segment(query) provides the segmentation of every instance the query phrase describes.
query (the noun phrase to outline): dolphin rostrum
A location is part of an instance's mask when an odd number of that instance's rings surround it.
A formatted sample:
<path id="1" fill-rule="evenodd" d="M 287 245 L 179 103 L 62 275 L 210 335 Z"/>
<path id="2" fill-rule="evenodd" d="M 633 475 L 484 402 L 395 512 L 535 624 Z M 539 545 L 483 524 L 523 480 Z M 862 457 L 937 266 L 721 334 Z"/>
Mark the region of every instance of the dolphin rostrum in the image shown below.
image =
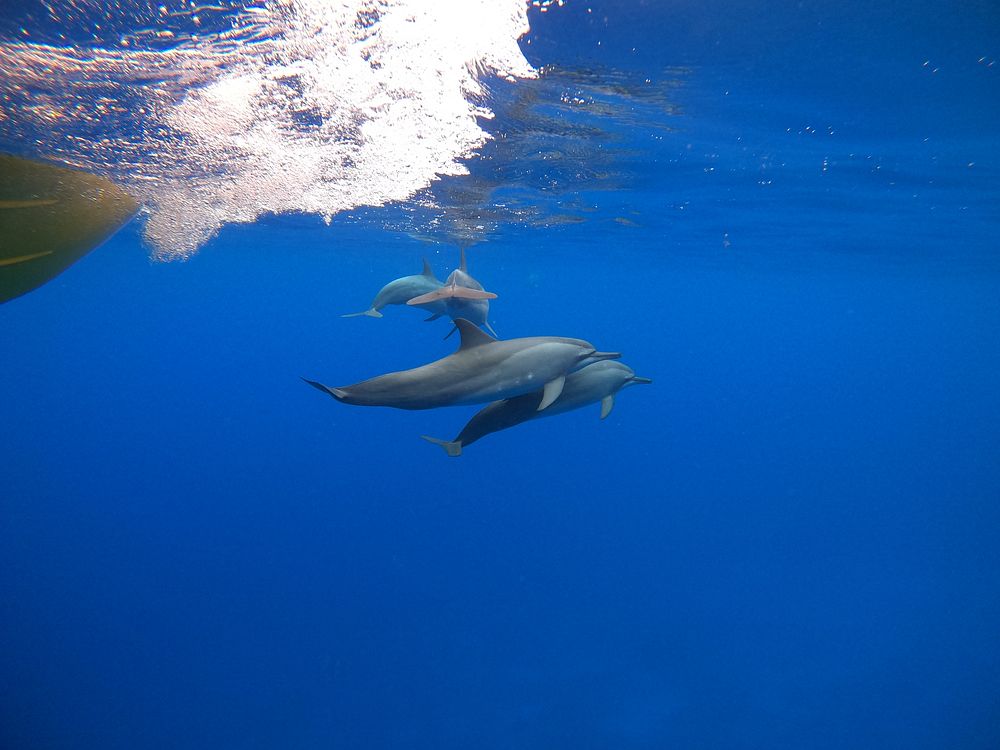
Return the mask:
<path id="1" fill-rule="evenodd" d="M 382 317 L 381 309 L 390 305 L 402 305 L 406 304 L 415 297 L 424 296 L 441 288 L 443 284 L 434 275 L 426 259 L 423 262 L 423 270 L 421 274 L 402 277 L 394 280 L 385 285 L 377 294 L 368 310 L 361 312 L 342 315 L 344 317 L 368 316 L 378 318 Z M 447 302 L 443 300 L 432 300 L 426 303 L 422 303 L 417 306 L 432 313 L 432 320 L 447 312 Z"/>
<path id="2" fill-rule="evenodd" d="M 620 362 L 608 361 L 595 361 L 566 376 L 565 385 L 559 397 L 546 409 L 539 411 L 538 406 L 543 397 L 541 390 L 489 404 L 474 415 L 454 440 L 446 441 L 422 435 L 423 439 L 441 446 L 449 456 L 460 456 L 463 448 L 492 433 L 506 429 L 536 418 L 562 414 L 597 402 L 601 404 L 601 420 L 609 415 L 614 405 L 615 394 L 629 385 L 652 383 L 650 379 L 636 376 L 633 370 Z"/>
<path id="3" fill-rule="evenodd" d="M 429 303 L 445 301 L 447 314 L 454 320 L 465 318 L 480 326 L 485 327 L 493 336 L 497 335 L 488 322 L 489 300 L 498 297 L 495 293 L 485 291 L 483 285 L 468 273 L 465 248 L 462 247 L 460 257 L 460 266 L 451 272 L 443 285 L 436 289 L 410 299 L 406 304 L 414 306 L 423 306 Z"/>
<path id="4" fill-rule="evenodd" d="M 535 408 L 542 411 L 558 398 L 568 375 L 584 362 L 618 358 L 621 354 L 613 352 L 597 352 L 589 342 L 577 339 L 556 337 L 534 337 L 498 340 L 481 330 L 468 320 L 455 320 L 462 342 L 455 353 L 417 368 L 378 376 L 350 386 L 329 387 L 317 382 L 305 381 L 344 403 L 369 406 L 387 406 L 404 409 L 427 409 L 436 407 L 483 403 L 542 390 L 542 395 Z"/>

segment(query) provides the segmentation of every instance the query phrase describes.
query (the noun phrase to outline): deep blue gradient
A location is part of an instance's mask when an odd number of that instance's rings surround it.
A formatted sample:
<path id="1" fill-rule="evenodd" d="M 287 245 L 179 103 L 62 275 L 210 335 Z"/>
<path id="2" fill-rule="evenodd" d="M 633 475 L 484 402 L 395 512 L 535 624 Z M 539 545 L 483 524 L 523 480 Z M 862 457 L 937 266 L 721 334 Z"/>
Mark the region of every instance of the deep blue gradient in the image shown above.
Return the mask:
<path id="1" fill-rule="evenodd" d="M 458 252 L 341 216 L 332 225 L 279 219 L 228 229 L 187 263 L 151 263 L 134 224 L 47 286 L 0 307 L 0 745 L 4 748 L 498 748 L 995 748 L 1000 746 L 1000 286 L 1000 72 L 997 13 L 991 3 L 937 4 L 804 4 L 698 3 L 589 6 L 572 3 L 532 17 L 531 61 L 624 68 L 679 77 L 675 112 L 636 151 L 632 189 L 583 195 L 600 208 L 585 223 L 545 229 L 509 226 L 470 250 L 471 271 L 499 296 L 491 318 L 502 337 L 542 334 L 586 337 L 656 383 L 623 392 L 607 421 L 595 407 L 490 436 L 453 460 L 417 436 L 453 437 L 476 408 L 413 412 L 341 406 L 300 382 L 300 375 L 339 385 L 431 360 L 454 350 L 445 325 L 395 307 L 381 320 L 339 318 L 366 305 L 382 282 L 417 270 L 424 255 L 444 278 Z"/>

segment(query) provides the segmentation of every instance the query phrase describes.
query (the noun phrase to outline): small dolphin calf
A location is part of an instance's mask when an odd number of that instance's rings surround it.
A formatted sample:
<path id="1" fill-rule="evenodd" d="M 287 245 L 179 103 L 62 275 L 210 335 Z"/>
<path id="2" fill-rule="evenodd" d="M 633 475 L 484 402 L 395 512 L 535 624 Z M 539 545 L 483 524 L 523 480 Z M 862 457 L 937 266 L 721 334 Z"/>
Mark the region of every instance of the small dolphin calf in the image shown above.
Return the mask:
<path id="1" fill-rule="evenodd" d="M 414 306 L 423 306 L 430 303 L 444 301 L 447 306 L 447 314 L 454 320 L 465 318 L 480 326 L 485 327 L 493 336 L 497 335 L 488 322 L 489 300 L 498 297 L 495 293 L 485 291 L 484 286 L 468 273 L 465 248 L 461 248 L 460 267 L 452 272 L 441 287 L 409 300 L 406 304 Z"/>
<path id="2" fill-rule="evenodd" d="M 418 368 L 382 375 L 350 386 L 330 387 L 306 379 L 309 384 L 345 403 L 369 406 L 387 406 L 404 409 L 427 409 L 436 407 L 483 403 L 542 390 L 542 395 L 535 408 L 542 411 L 558 398 L 569 374 L 583 362 L 618 358 L 621 354 L 612 352 L 597 352 L 589 342 L 577 339 L 556 337 L 540 337 L 520 338 L 500 341 L 488 335 L 469 321 L 461 318 L 455 321 L 461 337 L 460 348 L 451 355 Z"/>
<path id="3" fill-rule="evenodd" d="M 347 314 L 341 317 L 368 316 L 378 318 L 382 317 L 381 309 L 390 305 L 405 305 L 415 297 L 424 296 L 439 289 L 443 286 L 442 282 L 435 277 L 427 261 L 423 260 L 423 272 L 418 275 L 405 276 L 394 280 L 385 285 L 375 297 L 369 309 L 362 312 Z M 432 320 L 447 312 L 448 306 L 446 301 L 435 299 L 417 306 L 432 313 Z"/>
<path id="4" fill-rule="evenodd" d="M 637 377 L 632 369 L 621 363 L 612 361 L 596 361 L 567 376 L 561 395 L 546 409 L 539 411 L 538 407 L 544 392 L 539 391 L 491 403 L 475 414 L 453 441 L 441 440 L 424 435 L 423 439 L 441 446 L 449 456 L 459 456 L 464 448 L 491 433 L 506 429 L 536 418 L 562 414 L 596 402 L 601 402 L 601 419 L 606 418 L 613 408 L 615 394 L 629 385 L 652 383 L 650 379 Z"/>

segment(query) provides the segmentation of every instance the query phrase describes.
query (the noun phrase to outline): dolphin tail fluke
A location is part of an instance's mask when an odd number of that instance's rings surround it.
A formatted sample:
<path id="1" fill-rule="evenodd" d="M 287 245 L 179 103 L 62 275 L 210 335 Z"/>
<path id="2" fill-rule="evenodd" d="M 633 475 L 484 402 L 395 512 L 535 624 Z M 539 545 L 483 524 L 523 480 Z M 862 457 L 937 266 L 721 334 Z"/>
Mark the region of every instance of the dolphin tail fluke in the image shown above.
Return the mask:
<path id="1" fill-rule="evenodd" d="M 347 395 L 341 389 L 330 387 L 316 381 L 309 380 L 303 377 L 302 380 L 308 384 L 340 401 Z"/>
<path id="2" fill-rule="evenodd" d="M 407 305 L 413 306 L 425 304 L 453 298 L 460 299 L 475 300 L 494 299 L 498 296 L 495 293 L 455 285 L 446 287 L 412 298 L 407 301 Z"/>
<path id="3" fill-rule="evenodd" d="M 654 380 L 644 377 L 634 376 L 630 379 L 632 383 L 641 384 L 651 384 Z"/>
<path id="4" fill-rule="evenodd" d="M 342 318 L 347 318 L 363 316 L 371 317 L 376 318 L 382 318 L 383 314 L 379 311 L 374 308 L 370 308 L 370 309 L 360 312 L 353 313 L 341 315 Z"/>
<path id="5" fill-rule="evenodd" d="M 425 435 L 420 435 L 421 438 L 433 444 L 441 446 L 449 456 L 454 457 L 460 456 L 462 451 L 462 445 L 461 441 L 447 441 L 438 439 Z"/>

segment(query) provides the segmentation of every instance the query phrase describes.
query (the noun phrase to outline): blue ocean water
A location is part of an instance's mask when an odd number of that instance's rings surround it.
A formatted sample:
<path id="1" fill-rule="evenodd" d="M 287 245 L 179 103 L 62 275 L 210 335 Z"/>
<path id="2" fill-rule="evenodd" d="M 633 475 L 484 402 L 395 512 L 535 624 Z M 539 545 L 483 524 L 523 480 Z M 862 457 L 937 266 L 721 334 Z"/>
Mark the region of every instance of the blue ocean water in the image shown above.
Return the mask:
<path id="1" fill-rule="evenodd" d="M 139 219 L 46 286 L 0 307 L 0 603 L 0 744 L 5 748 L 994 748 L 1000 745 L 1000 266 L 1000 14 L 994 4 L 778 2 L 576 3 L 530 8 L 531 31 L 519 42 L 528 61 L 551 71 L 536 84 L 541 112 L 572 131 L 519 119 L 518 96 L 531 82 L 492 82 L 497 117 L 482 126 L 497 137 L 469 162 L 470 176 L 439 180 L 439 203 L 467 223 L 457 239 L 401 229 L 414 209 L 404 203 L 337 214 L 329 226 L 308 216 L 273 216 L 225 227 L 187 261 L 151 261 Z M 476 407 L 411 412 L 340 405 L 302 384 L 301 376 L 339 385 L 429 361 L 455 350 L 446 325 L 394 307 L 380 320 L 340 318 L 366 306 L 381 285 L 430 261 L 441 278 L 457 263 L 459 243 L 468 244 L 470 270 L 498 296 L 490 317 L 501 338 L 546 334 L 585 337 L 655 382 L 623 393 L 606 421 L 595 406 L 488 436 L 453 460 L 418 436 L 454 437 Z M 579 122 L 545 98 L 546 83 L 609 108 Z M 470 185 L 495 196 L 488 208 L 462 197 Z M 30 144 L 0 139 L 4 151 L 39 157 Z"/>

